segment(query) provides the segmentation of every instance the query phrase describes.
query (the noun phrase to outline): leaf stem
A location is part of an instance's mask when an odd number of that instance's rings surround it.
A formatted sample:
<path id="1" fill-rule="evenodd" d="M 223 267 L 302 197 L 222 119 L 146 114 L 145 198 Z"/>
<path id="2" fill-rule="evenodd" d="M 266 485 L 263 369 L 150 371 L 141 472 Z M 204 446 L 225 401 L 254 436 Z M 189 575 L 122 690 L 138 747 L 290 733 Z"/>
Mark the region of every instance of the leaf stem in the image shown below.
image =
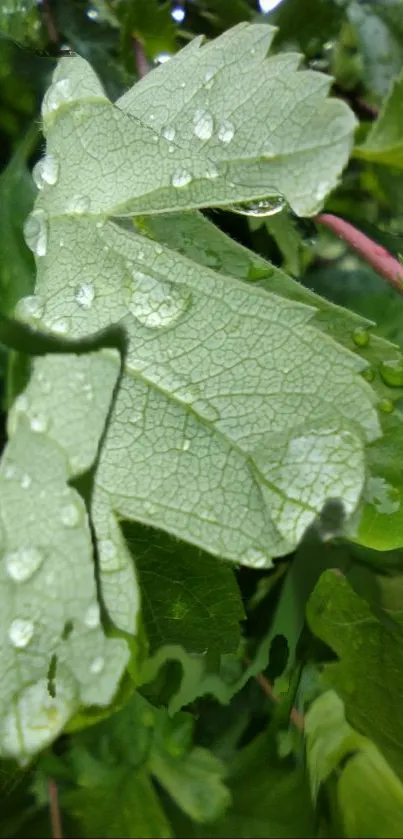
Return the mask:
<path id="1" fill-rule="evenodd" d="M 43 0 L 42 11 L 43 18 L 47 32 L 48 38 L 51 43 L 59 44 L 59 37 L 56 25 L 54 21 L 53 14 L 52 5 L 51 0 Z"/>
<path id="2" fill-rule="evenodd" d="M 139 79 L 141 79 L 149 72 L 150 68 L 149 64 L 146 57 L 143 47 L 139 39 L 135 36 L 133 36 L 133 44 L 135 56 L 135 62 L 137 74 Z"/>
<path id="3" fill-rule="evenodd" d="M 52 834 L 52 839 L 63 839 L 61 818 L 59 802 L 58 789 L 56 781 L 49 777 L 48 782 L 49 808 Z"/>
<path id="4" fill-rule="evenodd" d="M 378 273 L 391 285 L 399 292 L 403 294 L 403 265 L 382 246 L 375 242 L 355 227 L 350 223 L 332 214 L 326 213 L 322 213 L 313 218 L 317 223 L 322 225 L 330 230 L 346 242 L 352 248 Z"/>
<path id="5" fill-rule="evenodd" d="M 255 677 L 256 682 L 259 684 L 263 691 L 270 700 L 276 704 L 280 703 L 279 698 L 274 693 L 272 685 L 266 677 L 262 674 L 257 674 Z M 302 733 L 304 730 L 304 716 L 294 707 L 292 707 L 290 715 L 290 719 L 294 726 Z"/>

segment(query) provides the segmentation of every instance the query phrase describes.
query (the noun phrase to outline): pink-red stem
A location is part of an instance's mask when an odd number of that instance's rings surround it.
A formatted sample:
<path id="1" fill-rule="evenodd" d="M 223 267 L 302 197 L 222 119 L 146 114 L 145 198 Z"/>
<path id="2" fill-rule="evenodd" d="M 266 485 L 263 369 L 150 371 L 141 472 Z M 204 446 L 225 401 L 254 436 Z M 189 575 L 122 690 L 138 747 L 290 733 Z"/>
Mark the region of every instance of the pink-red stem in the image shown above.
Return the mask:
<path id="1" fill-rule="evenodd" d="M 351 247 L 378 273 L 399 292 L 403 294 L 403 265 L 382 246 L 375 242 L 348 222 L 334 215 L 326 213 L 322 213 L 315 217 L 315 221 L 324 226 L 340 237 Z"/>

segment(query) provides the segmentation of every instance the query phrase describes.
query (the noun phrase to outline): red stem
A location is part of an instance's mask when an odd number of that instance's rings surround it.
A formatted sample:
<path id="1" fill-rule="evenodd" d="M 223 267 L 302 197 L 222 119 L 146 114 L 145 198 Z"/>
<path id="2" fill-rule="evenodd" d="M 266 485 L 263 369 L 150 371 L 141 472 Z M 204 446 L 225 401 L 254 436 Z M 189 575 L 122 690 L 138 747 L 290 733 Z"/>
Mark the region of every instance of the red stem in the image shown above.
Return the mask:
<path id="1" fill-rule="evenodd" d="M 133 44 L 135 55 L 135 61 L 136 69 L 139 79 L 143 78 L 149 71 L 150 67 L 148 62 L 142 45 L 138 38 L 133 35 Z"/>
<path id="2" fill-rule="evenodd" d="M 48 786 L 49 804 L 51 827 L 52 835 L 52 839 L 63 839 L 61 819 L 57 783 L 52 779 L 48 779 Z"/>
<path id="3" fill-rule="evenodd" d="M 399 292 L 403 294 L 403 265 L 384 248 L 375 242 L 348 222 L 336 216 L 326 213 L 322 213 L 315 217 L 315 221 L 327 228 L 344 240 L 352 248 L 378 273 Z"/>

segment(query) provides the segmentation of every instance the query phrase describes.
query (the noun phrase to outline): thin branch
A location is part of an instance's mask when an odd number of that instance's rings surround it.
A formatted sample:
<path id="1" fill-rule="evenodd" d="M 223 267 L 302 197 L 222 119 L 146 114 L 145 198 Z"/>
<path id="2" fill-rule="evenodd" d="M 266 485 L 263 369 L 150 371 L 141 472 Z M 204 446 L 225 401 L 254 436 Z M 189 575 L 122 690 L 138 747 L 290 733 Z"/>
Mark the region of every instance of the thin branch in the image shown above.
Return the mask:
<path id="1" fill-rule="evenodd" d="M 330 230 L 342 239 L 351 247 L 378 273 L 391 285 L 399 292 L 403 294 L 403 265 L 382 246 L 375 242 L 348 222 L 334 215 L 326 213 L 322 213 L 315 217 L 315 221 Z"/>
<path id="2" fill-rule="evenodd" d="M 136 69 L 139 79 L 143 78 L 149 71 L 150 67 L 148 62 L 142 45 L 139 39 L 133 36 L 133 44 L 135 55 L 135 59 Z"/>
<path id="3" fill-rule="evenodd" d="M 43 0 L 42 7 L 42 13 L 49 41 L 58 45 L 59 37 L 56 25 L 54 21 L 52 8 L 51 5 L 51 0 Z"/>
<path id="4" fill-rule="evenodd" d="M 56 782 L 49 777 L 48 782 L 49 807 L 52 835 L 52 839 L 63 839 L 61 818 L 59 802 L 58 789 Z"/>
<path id="5" fill-rule="evenodd" d="M 274 693 L 272 685 L 266 677 L 262 674 L 255 675 L 256 682 L 258 683 L 268 698 L 275 704 L 280 704 L 280 700 Z M 304 730 L 304 717 L 294 706 L 290 713 L 290 719 L 294 726 L 302 733 Z"/>

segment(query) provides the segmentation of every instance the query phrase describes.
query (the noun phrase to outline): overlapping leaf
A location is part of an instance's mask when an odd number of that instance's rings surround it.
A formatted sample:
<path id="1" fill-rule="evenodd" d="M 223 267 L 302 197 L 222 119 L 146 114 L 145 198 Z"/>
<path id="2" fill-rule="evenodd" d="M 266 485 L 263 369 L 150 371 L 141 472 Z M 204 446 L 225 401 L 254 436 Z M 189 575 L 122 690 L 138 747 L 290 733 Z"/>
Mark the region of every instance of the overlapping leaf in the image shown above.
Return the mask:
<path id="1" fill-rule="evenodd" d="M 347 515 L 356 507 L 364 482 L 364 444 L 378 438 L 379 426 L 370 387 L 357 375 L 364 364 L 311 325 L 314 310 L 217 273 L 135 232 L 130 222 L 118 221 L 111 216 L 254 199 L 268 193 L 282 193 L 294 208 L 311 213 L 340 172 L 350 145 L 352 120 L 344 105 L 322 100 L 329 81 L 315 74 L 295 72 L 295 56 L 264 60 L 271 30 L 263 27 L 239 27 L 205 48 L 195 43 L 175 61 L 150 76 L 115 106 L 106 100 L 94 74 L 82 59 L 62 59 L 44 102 L 43 113 L 48 145 L 46 158 L 37 165 L 34 178 L 42 191 L 24 232 L 36 255 L 38 271 L 36 295 L 20 302 L 19 316 L 54 334 L 79 339 L 117 322 L 128 338 L 125 364 L 98 457 L 91 504 L 103 601 L 115 624 L 131 632 L 135 631 L 137 595 L 133 566 L 118 520 L 132 519 L 159 527 L 217 555 L 255 567 L 269 566 L 272 557 L 292 550 L 329 496 L 341 498 Z M 105 388 L 103 409 L 92 402 L 90 417 L 85 410 L 79 428 L 67 418 L 78 409 L 67 384 L 76 368 L 69 357 L 44 359 L 42 375 L 53 382 L 53 364 L 57 366 L 56 386 L 33 407 L 29 392 L 17 406 L 15 416 L 27 414 L 39 445 L 69 448 L 72 469 L 62 481 L 84 470 L 77 439 L 99 439 L 112 389 Z M 266 132 L 251 134 L 251 114 L 264 106 L 271 118 L 270 150 Z M 120 646 L 113 676 L 96 655 L 93 669 L 104 672 L 109 697 L 116 686 L 124 655 Z M 12 446 L 24 446 L 24 419 L 16 425 Z M 47 642 L 46 653 L 64 661 L 62 653 Z M 49 477 L 49 490 L 57 507 L 58 494 Z M 121 359 L 108 359 L 118 377 Z M 27 674 L 34 672 L 27 641 Z M 12 521 L 8 506 L 3 513 L 8 530 Z M 68 587 L 59 596 L 71 603 Z M 43 625 L 49 634 L 51 623 L 44 614 Z M 86 691 L 81 691 L 81 702 L 89 702 Z M 76 638 L 69 628 L 67 645 Z M 74 561 L 84 561 L 78 548 Z M 38 495 L 30 500 L 36 510 Z"/>
<path id="2" fill-rule="evenodd" d="M 52 741 L 79 705 L 106 705 L 110 702 L 127 659 L 127 650 L 124 641 L 106 638 L 101 627 L 92 556 L 92 541 L 85 505 L 77 492 L 68 482 L 93 464 L 106 418 L 118 370 L 115 359 L 103 352 L 79 356 L 50 356 L 37 359 L 27 391 L 16 400 L 9 421 L 10 440 L 1 461 L 1 541 L 3 552 L 1 571 L 1 707 L 0 750 L 1 754 L 25 759 Z"/>

